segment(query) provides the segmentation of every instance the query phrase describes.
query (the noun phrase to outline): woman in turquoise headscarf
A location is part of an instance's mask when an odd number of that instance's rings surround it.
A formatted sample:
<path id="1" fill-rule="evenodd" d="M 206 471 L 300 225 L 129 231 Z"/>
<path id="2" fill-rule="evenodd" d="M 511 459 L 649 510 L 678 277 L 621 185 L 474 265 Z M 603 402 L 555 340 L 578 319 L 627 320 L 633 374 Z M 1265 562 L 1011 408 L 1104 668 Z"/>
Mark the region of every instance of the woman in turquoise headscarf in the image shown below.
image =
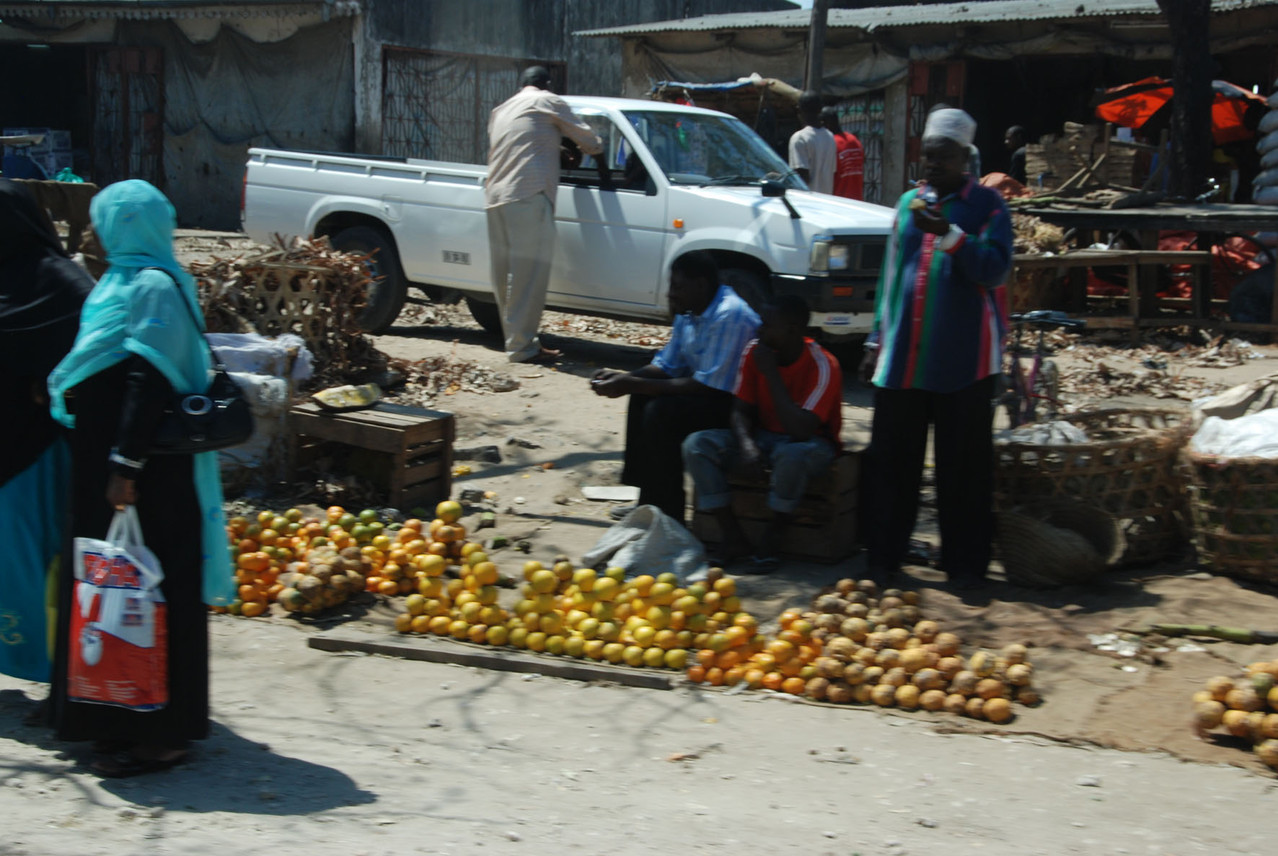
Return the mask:
<path id="1" fill-rule="evenodd" d="M 203 392 L 208 387 L 210 365 L 194 281 L 180 266 L 173 255 L 174 208 L 160 191 L 142 180 L 129 180 L 108 186 L 93 199 L 89 213 L 110 265 L 84 306 L 75 346 L 49 377 L 51 412 L 71 430 L 72 476 L 70 537 L 104 538 L 116 508 L 136 504 L 145 543 L 155 554 L 166 577 L 161 587 L 167 606 L 169 704 L 160 710 L 143 712 L 68 700 L 65 681 L 73 571 L 69 563 L 61 575 L 59 625 L 51 701 L 51 719 L 61 739 L 95 741 L 94 770 L 104 776 L 125 776 L 168 768 L 185 760 L 190 741 L 205 738 L 208 730 L 208 637 L 206 604 L 228 603 L 233 594 L 216 454 L 147 456 L 165 402 L 176 392 Z"/>

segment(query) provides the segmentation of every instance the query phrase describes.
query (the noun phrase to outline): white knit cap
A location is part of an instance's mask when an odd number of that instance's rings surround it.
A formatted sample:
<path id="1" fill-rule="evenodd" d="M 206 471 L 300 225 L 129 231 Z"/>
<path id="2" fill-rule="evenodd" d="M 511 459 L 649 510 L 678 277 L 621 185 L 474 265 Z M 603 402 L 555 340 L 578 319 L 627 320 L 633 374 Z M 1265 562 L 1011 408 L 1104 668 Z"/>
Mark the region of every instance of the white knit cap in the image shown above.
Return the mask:
<path id="1" fill-rule="evenodd" d="M 936 136 L 947 138 L 967 147 L 972 144 L 976 129 L 976 121 L 963 110 L 952 108 L 943 108 L 932 112 L 928 115 L 923 135 L 923 139 Z"/>

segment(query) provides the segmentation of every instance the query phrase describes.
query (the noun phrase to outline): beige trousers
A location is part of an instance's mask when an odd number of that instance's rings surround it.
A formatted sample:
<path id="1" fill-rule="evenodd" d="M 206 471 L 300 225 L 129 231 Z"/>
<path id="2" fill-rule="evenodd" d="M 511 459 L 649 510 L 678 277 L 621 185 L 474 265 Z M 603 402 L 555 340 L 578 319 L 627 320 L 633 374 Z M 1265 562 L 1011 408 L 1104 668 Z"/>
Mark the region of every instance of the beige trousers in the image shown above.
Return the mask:
<path id="1" fill-rule="evenodd" d="M 493 290 L 502 322 L 507 358 L 513 362 L 525 361 L 537 355 L 541 348 L 538 332 L 545 303 L 555 239 L 554 216 L 551 202 L 545 194 L 538 193 L 534 197 L 486 209 L 490 249 Z"/>

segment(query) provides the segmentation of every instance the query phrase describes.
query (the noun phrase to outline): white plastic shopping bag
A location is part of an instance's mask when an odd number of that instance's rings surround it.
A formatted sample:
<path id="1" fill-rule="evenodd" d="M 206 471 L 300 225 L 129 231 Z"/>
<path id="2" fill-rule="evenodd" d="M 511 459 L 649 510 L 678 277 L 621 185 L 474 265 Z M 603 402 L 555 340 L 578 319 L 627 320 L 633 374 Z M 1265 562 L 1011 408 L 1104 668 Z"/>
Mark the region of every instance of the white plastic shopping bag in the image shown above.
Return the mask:
<path id="1" fill-rule="evenodd" d="M 129 506 L 114 516 L 105 540 L 77 537 L 74 544 L 75 581 L 71 607 L 67 696 L 73 701 L 104 704 L 143 711 L 163 708 L 168 703 L 166 606 L 159 587 L 164 575 L 154 555 L 143 544 L 136 508 Z"/>
<path id="2" fill-rule="evenodd" d="M 640 505 L 606 531 L 593 548 L 582 557 L 582 565 L 598 569 L 606 564 L 623 567 L 631 574 L 675 573 L 683 584 L 704 576 L 706 565 L 705 548 L 685 527 L 653 505 Z"/>

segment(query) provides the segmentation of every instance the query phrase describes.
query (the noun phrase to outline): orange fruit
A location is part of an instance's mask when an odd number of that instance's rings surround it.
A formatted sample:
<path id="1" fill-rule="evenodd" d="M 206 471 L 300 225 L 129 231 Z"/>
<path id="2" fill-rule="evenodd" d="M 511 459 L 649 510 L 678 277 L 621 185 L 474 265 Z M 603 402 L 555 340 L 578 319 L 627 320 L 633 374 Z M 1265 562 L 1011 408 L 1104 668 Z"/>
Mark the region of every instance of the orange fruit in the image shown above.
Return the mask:
<path id="1" fill-rule="evenodd" d="M 437 518 L 447 524 L 453 523 L 460 519 L 463 513 L 463 508 L 457 501 L 451 500 L 444 500 L 437 504 L 435 511 Z"/>
<path id="2" fill-rule="evenodd" d="M 266 610 L 266 604 L 257 600 L 246 600 L 241 607 L 241 614 L 247 617 L 254 617 L 262 615 Z"/>
<path id="3" fill-rule="evenodd" d="M 801 678 L 796 676 L 786 678 L 781 685 L 781 690 L 784 692 L 797 695 L 802 695 L 806 688 L 806 682 Z"/>
<path id="4" fill-rule="evenodd" d="M 706 682 L 713 686 L 722 686 L 724 682 L 724 671 L 720 668 L 716 667 L 712 667 L 706 670 Z"/>
<path id="5" fill-rule="evenodd" d="M 392 596 L 400 593 L 400 589 L 399 582 L 395 580 L 383 579 L 378 585 L 377 592 L 383 595 Z"/>
<path id="6" fill-rule="evenodd" d="M 785 680 L 785 676 L 776 671 L 770 671 L 765 673 L 761 681 L 762 687 L 773 690 L 780 690 Z"/>
<path id="7" fill-rule="evenodd" d="M 733 648 L 716 655 L 715 665 L 723 669 L 728 670 L 737 667 L 743 660 L 741 653 Z"/>
<path id="8" fill-rule="evenodd" d="M 494 586 L 498 581 L 499 575 L 497 565 L 490 561 L 478 563 L 472 568 L 472 572 L 481 586 Z"/>
<path id="9" fill-rule="evenodd" d="M 698 664 L 688 668 L 686 675 L 689 680 L 694 683 L 702 683 L 706 677 L 706 668 L 702 665 Z"/>

